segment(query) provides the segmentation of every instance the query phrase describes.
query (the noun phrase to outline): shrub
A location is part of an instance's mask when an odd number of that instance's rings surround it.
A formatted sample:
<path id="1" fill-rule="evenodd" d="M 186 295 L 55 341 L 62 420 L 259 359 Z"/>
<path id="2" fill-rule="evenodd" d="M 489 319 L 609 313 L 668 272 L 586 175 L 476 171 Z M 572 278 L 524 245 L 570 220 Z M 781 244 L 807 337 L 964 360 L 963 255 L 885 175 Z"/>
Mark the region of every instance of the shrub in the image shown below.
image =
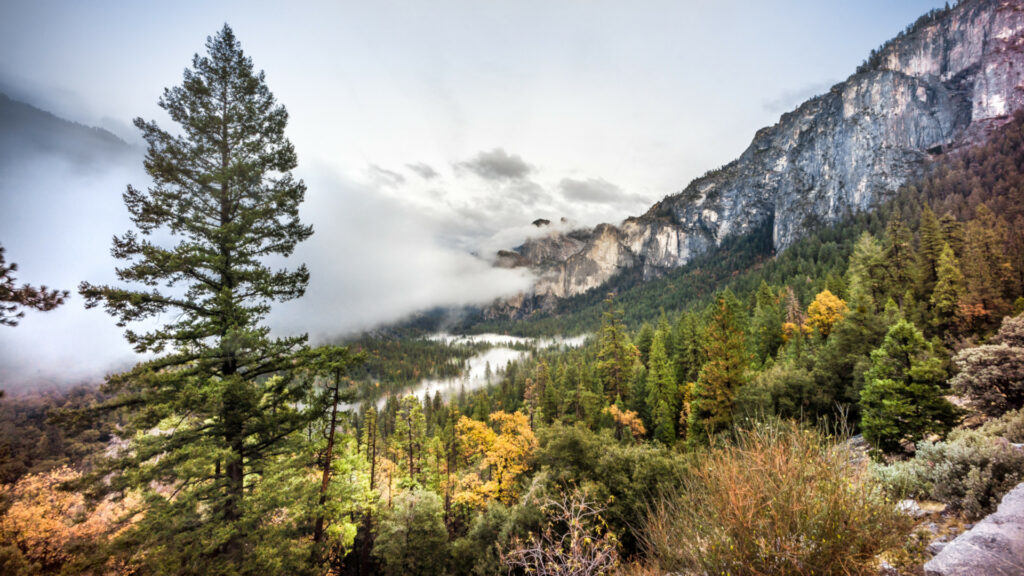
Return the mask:
<path id="1" fill-rule="evenodd" d="M 921 442 L 913 459 L 874 467 L 874 472 L 892 497 L 931 498 L 963 511 L 972 518 L 978 518 L 994 510 L 1003 495 L 1024 479 L 1024 451 L 1012 446 L 1004 434 L 1010 435 L 1019 440 L 1024 434 L 1024 411 L 1010 412 L 1003 418 L 990 422 L 978 430 L 957 430 L 944 442 Z"/>
<path id="2" fill-rule="evenodd" d="M 528 540 L 513 538 L 510 549 L 502 554 L 502 559 L 511 572 L 517 569 L 540 576 L 604 576 L 615 570 L 619 564 L 618 540 L 608 528 L 601 515 L 603 509 L 590 499 L 584 490 L 574 489 L 557 499 L 549 499 L 544 506 L 549 522 L 539 534 L 531 534 Z"/>
<path id="3" fill-rule="evenodd" d="M 909 531 L 911 520 L 898 513 L 885 497 L 880 485 L 873 481 L 854 454 L 816 432 L 800 429 L 796 424 L 774 424 L 739 432 L 734 443 L 699 455 L 679 490 L 654 503 L 646 521 L 645 542 L 649 554 L 662 570 L 713 574 L 754 575 L 777 574 L 874 574 L 877 554 L 900 545 Z"/>
<path id="4" fill-rule="evenodd" d="M 985 436 L 1005 438 L 1008 442 L 1015 443 L 1024 443 L 1024 409 L 1014 411 L 1010 411 L 997 419 L 988 421 L 977 430 Z"/>
<path id="5" fill-rule="evenodd" d="M 1004 318 L 1002 326 L 992 343 L 962 350 L 953 358 L 961 372 L 950 382 L 956 391 L 967 396 L 976 408 L 989 415 L 998 415 L 1007 411 L 1024 407 L 1024 316 Z"/>

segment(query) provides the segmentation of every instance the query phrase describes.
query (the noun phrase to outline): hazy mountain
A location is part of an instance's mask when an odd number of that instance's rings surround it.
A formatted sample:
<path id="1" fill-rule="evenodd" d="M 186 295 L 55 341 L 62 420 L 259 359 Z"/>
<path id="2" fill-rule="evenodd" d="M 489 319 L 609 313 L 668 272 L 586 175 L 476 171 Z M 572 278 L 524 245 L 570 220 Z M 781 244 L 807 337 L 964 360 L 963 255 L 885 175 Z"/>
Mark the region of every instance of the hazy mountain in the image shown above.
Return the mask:
<path id="1" fill-rule="evenodd" d="M 120 159 L 134 151 L 131 146 L 107 130 L 88 126 L 69 121 L 27 104 L 12 99 L 0 92 L 0 169 L 8 168 L 27 159 L 42 156 L 54 156 L 62 158 L 83 169 L 95 168 Z"/>

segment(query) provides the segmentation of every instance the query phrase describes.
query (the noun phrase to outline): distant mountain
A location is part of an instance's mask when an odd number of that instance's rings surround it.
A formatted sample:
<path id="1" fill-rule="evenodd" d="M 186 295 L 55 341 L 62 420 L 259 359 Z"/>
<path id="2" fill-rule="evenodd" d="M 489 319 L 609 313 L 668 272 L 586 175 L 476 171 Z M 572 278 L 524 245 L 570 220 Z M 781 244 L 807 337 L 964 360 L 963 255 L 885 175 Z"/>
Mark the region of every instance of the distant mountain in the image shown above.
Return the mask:
<path id="1" fill-rule="evenodd" d="M 0 169 L 13 166 L 30 158 L 41 156 L 54 156 L 62 158 L 84 169 L 121 161 L 137 150 L 107 130 L 87 126 L 61 118 L 53 114 L 10 98 L 0 92 Z"/>
<path id="2" fill-rule="evenodd" d="M 626 274 L 649 281 L 719 247 L 726 239 L 762 234 L 770 250 L 781 251 L 816 229 L 834 224 L 853 213 L 870 209 L 887 199 L 904 183 L 922 173 L 933 157 L 982 142 L 991 130 L 1007 122 L 1015 111 L 1024 107 L 1024 0 L 963 0 L 954 7 L 930 12 L 877 50 L 845 81 L 782 116 L 776 125 L 760 129 L 740 158 L 691 182 L 683 191 L 664 198 L 639 217 L 631 217 L 619 225 L 603 224 L 591 230 L 565 234 L 556 231 L 498 255 L 498 266 L 530 268 L 539 277 L 531 291 L 489 307 L 485 317 L 525 317 L 539 310 L 553 311 L 561 300 L 605 286 L 612 279 Z"/>

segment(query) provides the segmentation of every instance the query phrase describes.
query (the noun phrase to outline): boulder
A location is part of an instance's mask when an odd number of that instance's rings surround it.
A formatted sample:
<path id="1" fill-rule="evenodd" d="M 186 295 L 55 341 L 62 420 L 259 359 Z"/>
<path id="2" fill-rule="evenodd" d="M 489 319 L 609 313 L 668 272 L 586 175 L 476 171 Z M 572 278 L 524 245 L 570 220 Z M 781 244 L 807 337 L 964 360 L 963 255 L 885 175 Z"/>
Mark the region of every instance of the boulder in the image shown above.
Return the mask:
<path id="1" fill-rule="evenodd" d="M 996 512 L 987 517 L 943 547 L 934 558 L 924 565 L 926 576 L 1024 576 L 1024 482 L 1004 496 Z"/>

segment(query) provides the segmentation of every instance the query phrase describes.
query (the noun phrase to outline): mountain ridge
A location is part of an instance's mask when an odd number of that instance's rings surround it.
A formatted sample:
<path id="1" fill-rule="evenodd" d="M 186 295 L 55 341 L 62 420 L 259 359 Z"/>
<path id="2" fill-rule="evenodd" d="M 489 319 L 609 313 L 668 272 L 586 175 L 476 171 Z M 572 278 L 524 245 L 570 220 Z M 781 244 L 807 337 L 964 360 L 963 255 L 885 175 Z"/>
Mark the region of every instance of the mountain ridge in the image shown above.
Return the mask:
<path id="1" fill-rule="evenodd" d="M 890 197 L 904 182 L 921 175 L 932 157 L 981 142 L 990 131 L 1006 122 L 1024 103 L 1024 1 L 966 0 L 952 8 L 928 13 L 873 53 L 850 77 L 786 113 L 774 125 L 761 128 L 739 158 L 696 179 L 679 192 L 665 197 L 643 214 L 625 219 L 620 225 L 602 224 L 573 238 L 559 231 L 529 240 L 498 260 L 498 266 L 528 266 L 538 277 L 532 289 L 513 298 L 497 301 L 485 311 L 485 317 L 526 317 L 539 310 L 552 311 L 560 300 L 604 286 L 614 276 L 630 271 L 648 281 L 720 245 L 726 238 L 748 234 L 770 223 L 773 249 L 781 252 L 811 229 L 831 224 L 852 213 L 867 210 Z"/>

